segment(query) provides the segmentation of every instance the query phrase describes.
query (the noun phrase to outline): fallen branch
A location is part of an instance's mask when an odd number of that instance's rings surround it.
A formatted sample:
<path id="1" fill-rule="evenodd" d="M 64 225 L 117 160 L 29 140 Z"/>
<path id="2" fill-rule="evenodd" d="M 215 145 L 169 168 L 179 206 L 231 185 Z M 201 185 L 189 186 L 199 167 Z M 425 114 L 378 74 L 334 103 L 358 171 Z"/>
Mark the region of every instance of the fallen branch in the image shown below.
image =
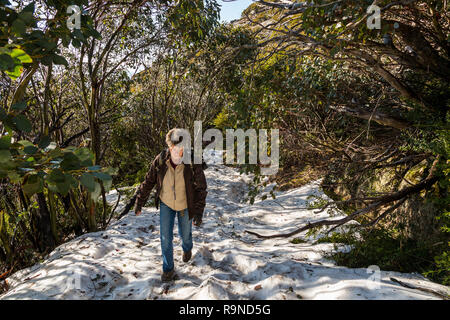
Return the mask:
<path id="1" fill-rule="evenodd" d="M 429 176 L 426 179 L 415 185 L 403 189 L 394 193 L 374 199 L 367 207 L 360 209 L 341 219 L 333 220 L 322 220 L 312 223 L 310 223 L 289 233 L 284 234 L 262 235 L 253 231 L 245 230 L 248 233 L 264 239 L 268 239 L 280 237 L 289 237 L 310 229 L 323 226 L 334 226 L 330 231 L 362 215 L 373 211 L 389 203 L 404 199 L 411 194 L 413 194 L 430 187 L 439 180 L 438 176 Z M 431 172 L 434 168 L 433 165 Z M 436 158 L 434 166 L 436 162 Z"/>
<path id="2" fill-rule="evenodd" d="M 389 214 L 393 212 L 394 211 L 406 201 L 406 197 L 404 198 L 396 203 L 396 204 L 392 206 L 370 222 L 366 224 L 361 226 L 362 227 L 367 227 L 376 225 L 377 223 Z"/>
<path id="3" fill-rule="evenodd" d="M 306 224 L 307 225 L 286 234 L 262 235 L 252 231 L 246 230 L 244 231 L 248 233 L 252 234 L 260 238 L 268 239 L 272 238 L 283 237 L 289 237 L 310 229 L 323 226 L 329 226 L 331 225 L 336 227 L 341 225 L 353 219 L 357 215 L 363 214 L 373 210 L 374 208 L 379 206 L 379 202 L 372 204 L 365 208 L 361 209 L 346 217 L 341 219 L 335 220 L 322 220 L 315 222 Z"/>
<path id="4" fill-rule="evenodd" d="M 450 300 L 450 296 L 447 294 L 441 293 L 434 290 L 422 287 L 413 286 L 413 285 L 403 282 L 397 279 L 391 277 L 390 280 L 399 284 L 404 287 L 411 289 L 419 290 L 425 292 L 433 294 L 442 298 L 445 300 Z"/>
<path id="5" fill-rule="evenodd" d="M 24 281 L 24 282 L 27 281 L 34 279 L 41 275 L 41 273 L 39 273 L 39 274 L 25 278 Z"/>
<path id="6" fill-rule="evenodd" d="M 411 123 L 407 122 L 407 121 L 390 116 L 382 112 L 374 110 L 372 111 L 365 110 L 361 108 L 354 106 L 352 107 L 344 105 L 339 105 L 337 106 L 330 106 L 331 109 L 354 116 L 355 117 L 370 121 L 372 120 L 384 126 L 388 126 L 402 130 L 411 127 Z"/>
<path id="7" fill-rule="evenodd" d="M 0 280 L 2 280 L 6 279 L 8 275 L 12 272 L 13 268 L 13 266 L 11 269 L 7 271 L 0 275 Z"/>

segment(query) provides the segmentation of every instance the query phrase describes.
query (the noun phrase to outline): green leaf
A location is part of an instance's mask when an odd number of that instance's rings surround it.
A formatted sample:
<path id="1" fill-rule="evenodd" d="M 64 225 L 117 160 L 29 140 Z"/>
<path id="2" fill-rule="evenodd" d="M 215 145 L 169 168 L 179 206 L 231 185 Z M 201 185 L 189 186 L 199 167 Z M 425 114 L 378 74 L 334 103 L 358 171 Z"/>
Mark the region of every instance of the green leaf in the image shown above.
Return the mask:
<path id="1" fill-rule="evenodd" d="M 98 40 L 101 40 L 102 38 L 101 34 L 96 30 L 95 29 L 91 29 L 91 32 L 90 32 L 93 37 Z"/>
<path id="2" fill-rule="evenodd" d="M 107 192 L 111 189 L 112 183 L 113 180 L 111 179 L 112 180 L 107 180 L 102 182 L 105 190 Z"/>
<path id="3" fill-rule="evenodd" d="M 61 35 L 61 37 L 62 43 L 64 47 L 68 47 L 68 46 L 70 43 L 70 39 L 69 35 L 65 34 Z"/>
<path id="4" fill-rule="evenodd" d="M 74 29 L 73 34 L 74 37 L 84 42 L 85 40 L 85 38 L 83 34 L 80 29 Z"/>
<path id="5" fill-rule="evenodd" d="M 48 157 L 53 159 L 54 158 L 58 158 L 62 156 L 63 154 L 63 153 L 59 148 L 51 150 L 48 154 Z"/>
<path id="6" fill-rule="evenodd" d="M 6 161 L 2 162 L 1 163 L 1 169 L 4 170 L 15 170 L 18 166 L 19 164 L 17 162 L 9 160 Z"/>
<path id="7" fill-rule="evenodd" d="M 93 175 L 89 173 L 83 173 L 80 178 L 80 181 L 83 186 L 90 192 L 94 192 L 95 190 L 95 183 L 96 183 Z"/>
<path id="8" fill-rule="evenodd" d="M 77 39 L 72 39 L 72 45 L 76 48 L 80 48 L 81 46 L 81 42 Z"/>
<path id="9" fill-rule="evenodd" d="M 52 56 L 53 62 L 54 64 L 59 65 L 63 65 L 67 67 L 68 67 L 68 63 L 66 59 L 63 57 L 55 54 L 55 55 Z"/>
<path id="10" fill-rule="evenodd" d="M 23 10 L 22 12 L 34 12 L 35 8 L 35 5 L 33 1 L 32 3 L 28 4 Z"/>
<path id="11" fill-rule="evenodd" d="M 9 135 L 7 135 L 0 138 L 0 150 L 3 149 L 9 149 L 9 148 L 11 145 L 11 136 Z"/>
<path id="12" fill-rule="evenodd" d="M 10 160 L 11 154 L 9 150 L 2 150 L 4 149 L 0 150 L 0 163 L 2 163 L 6 162 Z"/>
<path id="13" fill-rule="evenodd" d="M 47 52 L 48 52 L 56 48 L 57 46 L 58 45 L 54 42 L 52 42 L 47 39 L 44 38 L 37 41 L 37 45 L 38 45 L 45 48 Z"/>
<path id="14" fill-rule="evenodd" d="M 24 148 L 24 152 L 27 154 L 35 154 L 38 150 L 38 148 L 34 146 L 28 146 Z"/>
<path id="15" fill-rule="evenodd" d="M 16 35 L 20 35 L 26 32 L 26 26 L 24 22 L 24 21 L 19 18 L 19 19 L 14 20 L 14 21 L 12 24 L 12 30 Z"/>
<path id="16" fill-rule="evenodd" d="M 6 111 L 2 108 L 0 106 L 0 120 L 3 121 L 6 119 L 8 115 L 7 115 Z"/>
<path id="17" fill-rule="evenodd" d="M 93 172 L 92 175 L 93 175 L 99 179 L 103 181 L 112 180 L 112 177 L 108 174 L 100 172 Z"/>
<path id="18" fill-rule="evenodd" d="M 14 110 L 21 111 L 26 109 L 27 105 L 27 103 L 23 101 L 24 102 L 15 103 L 17 104 L 12 105 L 11 109 Z"/>
<path id="19" fill-rule="evenodd" d="M 19 15 L 19 18 L 27 24 L 30 24 L 33 20 L 33 12 L 23 10 Z"/>
<path id="20" fill-rule="evenodd" d="M 97 202 L 99 199 L 99 197 L 101 193 L 101 185 L 97 182 L 95 182 L 94 191 L 91 192 L 91 197 L 93 201 Z"/>
<path id="21" fill-rule="evenodd" d="M 58 192 L 63 195 L 67 195 L 69 191 L 71 186 L 69 181 L 67 181 L 63 183 L 58 183 L 56 184 Z"/>
<path id="22" fill-rule="evenodd" d="M 50 136 L 44 136 L 40 141 L 38 144 L 38 147 L 42 149 L 44 149 L 49 146 L 49 145 L 51 141 L 49 137 Z"/>
<path id="23" fill-rule="evenodd" d="M 33 146 L 35 145 L 31 142 L 27 140 L 21 140 L 17 142 L 18 144 L 23 146 L 25 147 L 29 146 Z"/>
<path id="24" fill-rule="evenodd" d="M 77 170 L 81 168 L 80 161 L 80 160 L 76 155 L 71 152 L 66 152 L 65 154 L 64 152 L 63 160 L 60 164 L 60 165 L 62 169 L 67 171 L 72 170 Z"/>
<path id="25" fill-rule="evenodd" d="M 46 180 L 50 182 L 51 183 L 61 183 L 66 181 L 66 178 L 64 173 L 59 169 L 54 169 L 46 176 Z"/>
<path id="26" fill-rule="evenodd" d="M 55 193 L 59 193 L 58 186 L 55 184 L 47 183 L 47 186 L 49 190 Z"/>
<path id="27" fill-rule="evenodd" d="M 15 65 L 14 61 L 9 54 L 0 54 L 0 70 L 6 70 L 13 71 Z"/>
<path id="28" fill-rule="evenodd" d="M 17 128 L 18 129 L 21 131 L 28 132 L 26 133 L 31 132 L 32 126 L 31 127 L 31 122 L 23 115 L 19 114 L 21 115 L 16 116 L 13 121 Z"/>
<path id="29" fill-rule="evenodd" d="M 71 187 L 73 188 L 77 188 L 79 183 L 78 182 L 72 175 L 66 173 L 65 176 L 66 177 L 66 181 L 68 181 L 69 182 Z"/>
<path id="30" fill-rule="evenodd" d="M 30 175 L 26 181 L 26 182 L 22 187 L 24 192 L 29 196 L 42 191 L 43 189 L 43 182 L 41 178 L 36 174 L 32 174 L 34 175 Z"/>
<path id="31" fill-rule="evenodd" d="M 20 49 L 16 48 L 12 50 L 11 56 L 14 60 L 14 58 L 18 59 L 21 63 L 32 63 L 33 61 L 31 57 L 24 51 Z"/>
<path id="32" fill-rule="evenodd" d="M 78 186 L 78 182 L 69 174 L 64 174 L 60 171 L 56 172 L 52 172 L 52 177 L 47 176 L 47 185 L 50 190 L 56 193 L 60 193 L 64 196 L 68 194 L 69 190 L 72 188 L 77 188 Z M 55 182 L 58 181 L 60 182 Z"/>
<path id="33" fill-rule="evenodd" d="M 53 55 L 46 55 L 41 58 L 41 63 L 46 66 L 49 66 L 53 61 Z"/>
<path id="34" fill-rule="evenodd" d="M 16 64 L 11 71 L 9 70 L 5 71 L 8 76 L 13 80 L 15 80 L 22 74 L 23 70 L 23 66 L 19 64 Z"/>
<path id="35" fill-rule="evenodd" d="M 88 167 L 93 165 L 93 155 L 90 149 L 85 147 L 81 148 L 80 148 L 74 151 L 74 153 L 79 159 L 81 161 L 80 164 L 82 166 Z"/>
<path id="36" fill-rule="evenodd" d="M 31 36 L 35 38 L 41 39 L 44 38 L 45 35 L 43 31 L 41 30 L 33 30 L 30 35 Z M 39 45 L 39 42 L 38 43 Z"/>

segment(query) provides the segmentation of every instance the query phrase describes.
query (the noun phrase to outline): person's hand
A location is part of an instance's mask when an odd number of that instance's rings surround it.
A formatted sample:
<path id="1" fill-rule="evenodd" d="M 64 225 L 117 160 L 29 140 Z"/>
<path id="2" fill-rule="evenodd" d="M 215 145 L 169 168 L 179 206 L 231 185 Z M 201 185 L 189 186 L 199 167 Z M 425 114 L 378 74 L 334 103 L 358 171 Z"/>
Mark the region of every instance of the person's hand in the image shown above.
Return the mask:
<path id="1" fill-rule="evenodd" d="M 196 216 L 193 218 L 193 222 L 195 226 L 199 227 L 202 223 L 202 218 L 198 216 Z"/>

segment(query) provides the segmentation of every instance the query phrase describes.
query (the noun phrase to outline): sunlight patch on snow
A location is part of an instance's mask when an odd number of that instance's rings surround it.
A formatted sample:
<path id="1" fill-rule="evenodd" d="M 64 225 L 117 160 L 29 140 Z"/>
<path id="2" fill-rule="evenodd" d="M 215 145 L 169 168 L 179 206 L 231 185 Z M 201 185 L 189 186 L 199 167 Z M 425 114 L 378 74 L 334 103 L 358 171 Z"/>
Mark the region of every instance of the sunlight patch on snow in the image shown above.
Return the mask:
<path id="1" fill-rule="evenodd" d="M 114 221 L 106 230 L 83 235 L 58 247 L 42 263 L 17 272 L 7 279 L 11 289 L 0 298 L 5 299 L 437 299 L 433 294 L 402 287 L 391 281 L 390 277 L 448 294 L 448 288 L 431 282 L 420 275 L 381 271 L 380 288 L 375 289 L 366 268 L 354 269 L 336 266 L 334 262 L 324 257 L 326 253 L 334 250 L 334 245 L 329 243 L 315 243 L 315 237 L 306 237 L 305 233 L 296 235 L 307 242 L 296 244 L 290 243 L 291 238 L 281 238 L 262 240 L 245 233 L 246 229 L 268 234 L 289 232 L 307 223 L 327 218 L 336 219 L 343 217 L 343 213 L 335 210 L 318 213 L 307 208 L 311 195 L 328 200 L 320 189 L 320 180 L 291 190 L 275 192 L 277 199 L 257 199 L 253 205 L 243 203 L 251 177 L 239 174 L 237 169 L 218 164 L 210 164 L 206 171 L 208 194 L 202 228 L 193 228 L 194 249 L 192 259 L 187 263 L 182 262 L 182 252 L 177 227 L 174 228 L 174 253 L 175 267 L 179 279 L 170 283 L 161 283 L 162 262 L 160 248 L 158 211 L 154 208 L 144 208 L 142 216 L 135 216 L 133 211 L 119 221 Z M 113 205 L 117 199 L 116 190 L 109 192 L 107 199 Z M 348 246 L 341 246 L 338 250 L 351 250 Z"/>

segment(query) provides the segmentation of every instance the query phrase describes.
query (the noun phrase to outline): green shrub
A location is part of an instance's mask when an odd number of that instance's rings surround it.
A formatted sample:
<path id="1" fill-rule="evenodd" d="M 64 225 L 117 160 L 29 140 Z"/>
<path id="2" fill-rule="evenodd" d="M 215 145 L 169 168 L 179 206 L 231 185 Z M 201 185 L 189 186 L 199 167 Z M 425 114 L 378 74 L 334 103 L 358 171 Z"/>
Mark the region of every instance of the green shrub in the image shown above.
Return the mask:
<path id="1" fill-rule="evenodd" d="M 290 243 L 296 244 L 300 244 L 308 242 L 300 238 L 295 238 L 291 240 L 290 239 Z"/>
<path id="2" fill-rule="evenodd" d="M 327 242 L 338 243 L 342 243 L 352 245 L 353 249 L 348 252 L 334 252 L 329 254 L 328 257 L 336 261 L 336 264 L 353 268 L 359 268 L 366 267 L 370 265 L 378 265 L 382 270 L 395 271 L 407 273 L 414 272 L 419 272 L 433 281 L 447 285 L 450 283 L 450 257 L 448 253 L 448 244 L 444 242 L 432 244 L 420 242 L 410 239 L 406 239 L 393 234 L 394 232 L 379 228 L 370 230 L 362 230 L 360 233 L 361 237 L 357 238 L 351 233 L 333 233 L 331 236 L 323 237 L 316 242 L 321 243 Z"/>

